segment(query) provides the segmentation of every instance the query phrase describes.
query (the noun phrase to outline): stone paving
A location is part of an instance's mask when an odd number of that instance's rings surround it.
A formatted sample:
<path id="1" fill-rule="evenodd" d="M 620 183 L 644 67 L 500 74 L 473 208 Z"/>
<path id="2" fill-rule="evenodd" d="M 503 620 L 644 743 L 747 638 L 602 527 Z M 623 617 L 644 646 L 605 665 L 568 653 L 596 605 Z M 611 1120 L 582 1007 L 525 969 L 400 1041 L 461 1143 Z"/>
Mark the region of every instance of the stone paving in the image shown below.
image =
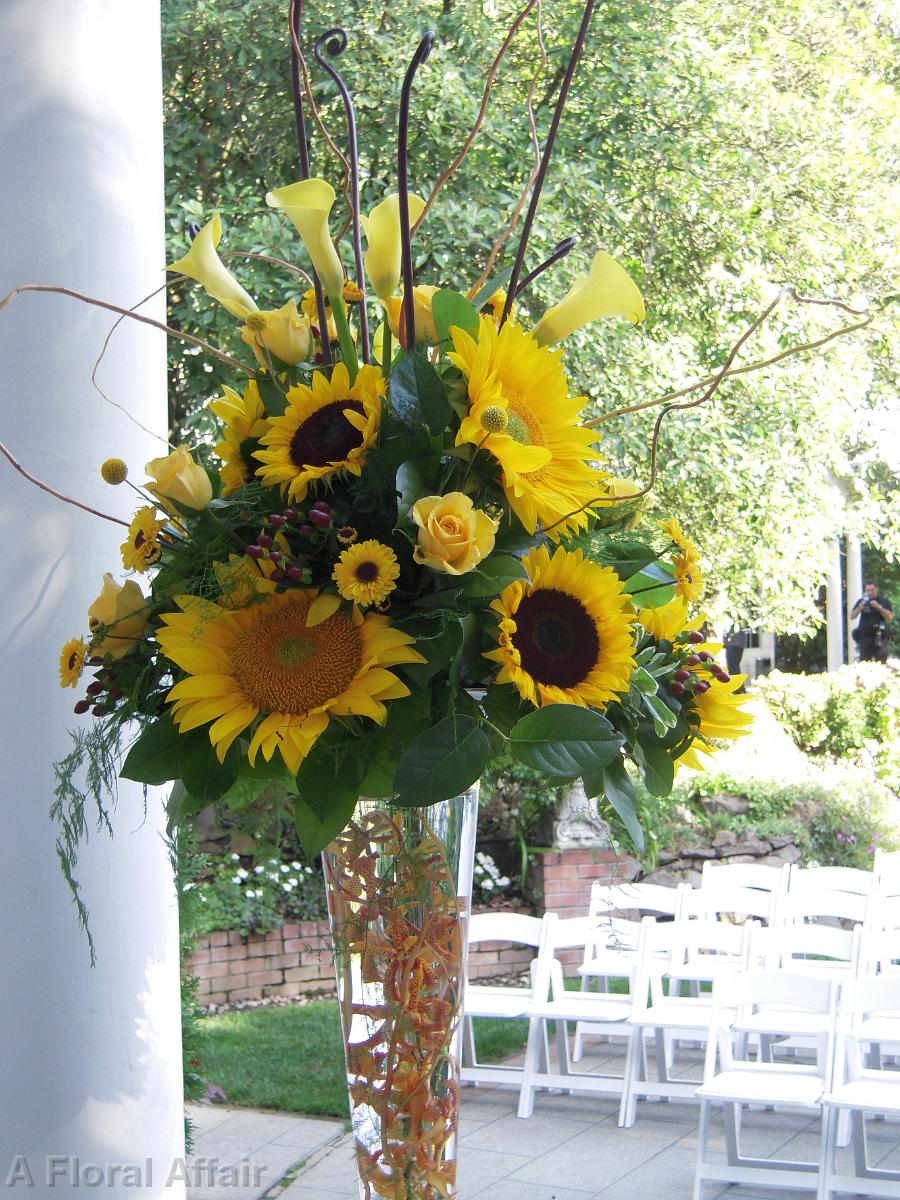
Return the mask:
<path id="1" fill-rule="evenodd" d="M 458 1200 L 689 1200 L 692 1190 L 697 1140 L 697 1104 L 639 1101 L 637 1123 L 629 1130 L 617 1129 L 618 1101 L 609 1097 L 538 1092 L 533 1118 L 521 1121 L 516 1115 L 517 1091 L 502 1087 L 468 1087 L 463 1090 L 460 1125 Z M 191 1111 L 197 1122 L 196 1157 L 266 1167 L 258 1185 L 190 1187 L 188 1200 L 347 1200 L 358 1196 L 350 1139 L 343 1122 L 204 1105 Z M 744 1110 L 741 1138 L 747 1153 L 815 1161 L 819 1152 L 819 1124 L 814 1113 Z M 869 1122 L 869 1148 L 872 1164 L 900 1169 L 900 1124 L 887 1122 Z M 706 1184 L 706 1200 L 726 1195 L 729 1200 L 809 1200 L 812 1192 Z M 619 1050 L 605 1045 L 580 1067 L 605 1072 L 622 1068 Z M 720 1120 L 714 1121 L 711 1148 L 725 1161 Z M 696 1074 L 700 1056 L 695 1052 L 686 1070 Z"/>

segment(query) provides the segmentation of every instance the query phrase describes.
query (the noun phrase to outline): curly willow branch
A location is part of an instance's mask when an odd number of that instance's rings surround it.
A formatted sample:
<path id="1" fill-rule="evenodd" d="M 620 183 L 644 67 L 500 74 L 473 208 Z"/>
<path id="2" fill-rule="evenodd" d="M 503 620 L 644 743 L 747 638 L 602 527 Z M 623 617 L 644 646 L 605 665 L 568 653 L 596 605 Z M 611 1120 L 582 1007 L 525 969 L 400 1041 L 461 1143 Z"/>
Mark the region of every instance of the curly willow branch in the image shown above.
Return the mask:
<path id="1" fill-rule="evenodd" d="M 20 475 L 41 490 L 64 502 L 110 522 L 129 528 L 129 522 L 123 520 L 93 508 L 65 494 L 58 491 L 29 473 L 16 459 L 4 443 L 0 442 L 0 452 Z"/>
<path id="2" fill-rule="evenodd" d="M 437 180 L 425 204 L 424 209 L 412 228 L 411 235 L 415 234 L 427 216 L 438 194 L 458 169 L 467 156 L 480 130 L 485 118 L 497 71 L 524 20 L 540 0 L 528 0 L 528 2 L 515 18 L 489 70 L 478 114 L 458 154 Z"/>
<path id="3" fill-rule="evenodd" d="M 789 296 L 797 302 L 837 307 L 860 316 L 865 315 L 840 301 L 801 297 L 793 287 L 785 287 L 744 332 L 732 348 L 721 368 L 709 379 L 692 386 L 691 391 L 710 385 L 698 399 L 680 403 L 670 403 L 657 415 L 651 439 L 650 464 L 650 479 L 646 487 L 629 494 L 615 497 L 617 501 L 637 499 L 649 493 L 655 485 L 658 475 L 658 443 L 663 422 L 669 413 L 696 408 L 710 400 L 725 379 L 731 375 L 758 368 L 770 363 L 755 364 L 732 372 L 732 364 L 740 351 L 752 335 L 757 332 L 784 298 Z M 786 357 L 788 353 L 795 353 L 821 345 L 836 338 L 865 327 L 872 322 L 872 315 L 867 315 L 866 320 L 843 328 L 824 338 L 782 353 L 770 362 Z M 607 497 L 597 496 L 548 526 L 543 532 L 547 532 Z"/>

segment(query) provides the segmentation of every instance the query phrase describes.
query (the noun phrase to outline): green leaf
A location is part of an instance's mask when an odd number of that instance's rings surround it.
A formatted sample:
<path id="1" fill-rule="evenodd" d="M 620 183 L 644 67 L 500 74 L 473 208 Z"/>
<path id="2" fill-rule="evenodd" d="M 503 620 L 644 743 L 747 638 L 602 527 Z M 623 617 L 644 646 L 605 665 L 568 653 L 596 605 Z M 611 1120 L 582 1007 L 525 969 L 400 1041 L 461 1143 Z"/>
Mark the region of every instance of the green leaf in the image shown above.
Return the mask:
<path id="1" fill-rule="evenodd" d="M 641 742 L 635 746 L 633 756 L 640 770 L 648 791 L 653 795 L 661 797 L 666 796 L 671 792 L 674 781 L 675 764 L 666 749 L 661 746 Z"/>
<path id="2" fill-rule="evenodd" d="M 183 736 L 178 761 L 180 779 L 193 800 L 203 806 L 210 804 L 221 798 L 235 783 L 239 775 L 240 751 L 237 744 L 231 744 L 223 763 L 219 762 L 207 730 L 203 728 L 191 732 Z"/>
<path id="3" fill-rule="evenodd" d="M 526 715 L 516 724 L 511 733 L 510 748 L 514 756 L 525 765 L 558 778 L 571 779 L 588 772 L 594 772 L 614 760 L 624 740 L 613 728 L 607 719 L 593 710 L 570 704 L 553 704 Z"/>
<path id="4" fill-rule="evenodd" d="M 642 700 L 645 707 L 652 717 L 656 733 L 661 737 L 665 736 L 666 731 L 675 727 L 678 717 L 657 695 L 642 694 Z"/>
<path id="5" fill-rule="evenodd" d="M 166 803 L 167 823 L 167 831 L 170 835 L 176 832 L 179 826 L 185 818 L 196 814 L 206 805 L 202 802 L 197 801 L 189 794 L 180 780 L 176 780 Z"/>
<path id="6" fill-rule="evenodd" d="M 405 517 L 416 501 L 425 494 L 425 475 L 422 462 L 407 459 L 398 469 L 396 475 L 396 490 L 399 496 L 398 513 L 401 518 Z"/>
<path id="7" fill-rule="evenodd" d="M 660 562 L 651 562 L 625 580 L 624 590 L 636 598 L 638 605 L 642 607 L 657 607 L 668 603 L 674 596 L 674 573 L 669 564 Z"/>
<path id="8" fill-rule="evenodd" d="M 414 432 L 424 427 L 435 437 L 444 431 L 450 416 L 450 408 L 442 380 L 423 354 L 418 351 L 396 363 L 391 372 L 389 388 L 389 399 L 395 417 L 409 430 Z"/>
<path id="9" fill-rule="evenodd" d="M 396 802 L 399 806 L 410 807 L 425 806 L 449 799 L 463 792 L 480 778 L 490 758 L 490 748 L 487 736 L 472 716 L 454 715 L 445 718 L 418 736 L 409 744 L 398 765 L 395 781 L 398 794 Z"/>
<path id="10" fill-rule="evenodd" d="M 306 855 L 311 859 L 321 852 L 345 826 L 350 819 L 356 806 L 356 798 L 341 797 L 321 815 L 317 814 L 301 796 L 296 798 L 293 811 L 296 829 Z"/>
<path id="11" fill-rule="evenodd" d="M 260 398 L 269 417 L 278 417 L 283 415 L 286 409 L 286 396 L 283 390 L 278 387 L 267 372 L 258 372 L 256 377 Z"/>
<path id="12" fill-rule="evenodd" d="M 464 577 L 466 581 L 462 594 L 465 598 L 473 598 L 495 596 L 509 584 L 519 579 L 527 578 L 527 572 L 522 560 L 512 555 L 494 553 L 480 564 L 476 571 Z"/>
<path id="13" fill-rule="evenodd" d="M 488 688 L 480 704 L 486 716 L 503 734 L 508 735 L 523 714 L 524 703 L 515 686 L 494 683 Z"/>
<path id="14" fill-rule="evenodd" d="M 637 691 L 643 695 L 656 696 L 658 689 L 658 684 L 656 679 L 644 667 L 639 667 L 633 674 L 631 678 L 631 686 Z"/>
<path id="15" fill-rule="evenodd" d="M 478 335 L 479 324 L 479 316 L 475 307 L 459 293 L 449 289 L 441 289 L 434 294 L 432 301 L 432 314 L 440 344 L 451 342 L 450 326 L 458 326 L 474 337 Z"/>
<path id="16" fill-rule="evenodd" d="M 121 777 L 150 785 L 157 785 L 180 778 L 178 757 L 183 737 L 178 732 L 170 715 L 167 713 L 144 729 L 129 751 L 119 773 Z"/>
<path id="17" fill-rule="evenodd" d="M 505 288 L 512 274 L 512 266 L 505 269 L 487 281 L 473 299 L 472 306 L 477 311 L 499 290 Z"/>
<path id="18" fill-rule="evenodd" d="M 599 780 L 595 777 L 591 782 L 593 787 L 588 790 L 588 780 L 584 780 L 586 790 L 592 795 L 602 795 L 618 815 L 639 854 L 644 849 L 644 835 L 638 819 L 634 786 L 622 758 L 618 757 L 615 761 L 604 768 L 599 774 Z M 600 787 L 595 793 L 593 789 L 599 781 Z"/>

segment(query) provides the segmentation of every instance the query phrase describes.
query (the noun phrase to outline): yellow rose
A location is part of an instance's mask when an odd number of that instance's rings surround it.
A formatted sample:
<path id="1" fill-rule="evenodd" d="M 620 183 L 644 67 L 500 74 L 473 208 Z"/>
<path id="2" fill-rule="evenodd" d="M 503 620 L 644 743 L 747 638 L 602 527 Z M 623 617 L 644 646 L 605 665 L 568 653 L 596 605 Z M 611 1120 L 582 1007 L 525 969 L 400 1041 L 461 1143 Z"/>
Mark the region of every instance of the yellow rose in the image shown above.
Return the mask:
<path id="1" fill-rule="evenodd" d="M 290 300 L 278 310 L 257 311 L 249 314 L 241 331 L 242 340 L 251 347 L 260 366 L 267 369 L 269 362 L 264 350 L 290 367 L 308 358 L 310 346 L 310 322 L 299 314 L 294 300 Z"/>
<path id="2" fill-rule="evenodd" d="M 195 463 L 186 447 L 179 447 L 169 455 L 147 462 L 145 469 L 154 481 L 145 483 L 144 488 L 169 507 L 176 504 L 183 508 L 200 511 L 206 508 L 212 498 L 212 487 L 208 476 L 204 469 Z"/>
<path id="3" fill-rule="evenodd" d="M 438 339 L 432 312 L 432 301 L 435 294 L 439 289 L 435 286 L 427 285 L 420 285 L 413 288 L 415 331 L 416 342 L 436 343 Z M 402 301 L 402 296 L 395 296 L 382 300 L 391 332 L 402 345 L 405 338 L 405 326 L 401 329 L 400 324 Z"/>
<path id="4" fill-rule="evenodd" d="M 414 551 L 414 558 L 419 564 L 454 575 L 461 575 L 471 571 L 493 551 L 497 524 L 483 511 L 474 508 L 471 498 L 460 492 L 453 492 L 441 497 L 436 496 L 422 498 L 413 506 L 412 515 L 418 527 L 418 544 Z"/>
<path id="5" fill-rule="evenodd" d="M 115 583 L 111 574 L 104 573 L 102 592 L 88 609 L 88 625 L 95 638 L 90 647 L 90 654 L 102 657 L 107 654 L 118 660 L 142 638 L 148 619 L 148 603 L 137 583 L 130 580 L 120 586 Z M 105 632 L 100 641 L 96 643 L 96 634 L 101 628 Z"/>

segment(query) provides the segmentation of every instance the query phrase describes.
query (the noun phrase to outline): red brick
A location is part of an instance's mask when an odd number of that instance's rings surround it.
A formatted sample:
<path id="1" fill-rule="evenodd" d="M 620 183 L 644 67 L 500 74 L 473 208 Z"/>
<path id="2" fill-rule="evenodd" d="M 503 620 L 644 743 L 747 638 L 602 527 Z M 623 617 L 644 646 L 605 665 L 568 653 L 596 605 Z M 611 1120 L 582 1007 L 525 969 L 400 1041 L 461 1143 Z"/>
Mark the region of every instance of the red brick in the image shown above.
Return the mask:
<path id="1" fill-rule="evenodd" d="M 224 992 L 216 992 L 208 995 L 204 997 L 202 1003 L 205 1005 L 219 1005 L 227 1003 L 229 998 L 228 994 Z"/>
<path id="2" fill-rule="evenodd" d="M 235 987 L 240 986 L 245 983 L 247 978 L 245 974 L 234 976 L 216 976 L 211 981 L 211 989 L 217 991 L 229 991 Z"/>
<path id="3" fill-rule="evenodd" d="M 246 984 L 251 987 L 284 982 L 282 972 L 278 971 L 257 971 L 246 974 Z"/>
<path id="4" fill-rule="evenodd" d="M 301 938 L 291 938 L 284 941 L 283 946 L 284 952 L 288 954 L 301 954 L 307 950 L 309 946 L 308 940 Z"/>
<path id="5" fill-rule="evenodd" d="M 283 925 L 281 932 L 284 940 L 296 938 L 300 935 L 300 924 L 295 922 L 288 922 Z"/>
<path id="6" fill-rule="evenodd" d="M 198 999 L 211 991 L 211 984 L 210 980 L 198 980 L 197 983 L 195 993 Z"/>
<path id="7" fill-rule="evenodd" d="M 233 1003 L 237 1003 L 242 1001 L 260 999 L 261 997 L 259 988 L 247 988 L 234 989 L 228 993 L 228 1002 Z"/>
<path id="8" fill-rule="evenodd" d="M 285 983 L 293 983 L 306 981 L 314 979 L 318 979 L 322 977 L 321 973 L 313 966 L 303 966 L 285 969 L 283 975 Z"/>
<path id="9" fill-rule="evenodd" d="M 209 933 L 209 942 L 210 946 L 220 946 L 228 944 L 228 933 L 223 931 L 217 931 Z"/>
<path id="10" fill-rule="evenodd" d="M 211 951 L 208 947 L 201 950 L 195 950 L 189 957 L 186 964 L 189 968 L 193 965 L 198 965 L 202 963 L 207 963 L 211 961 Z"/>
<path id="11" fill-rule="evenodd" d="M 239 931 L 231 931 L 228 935 L 228 943 L 231 945 L 241 945 L 245 944 L 246 940 L 245 936 Z"/>
<path id="12" fill-rule="evenodd" d="M 213 947 L 209 953 L 211 961 L 215 963 L 228 961 L 237 958 L 243 958 L 244 954 L 243 947 L 237 946 L 222 945 Z"/>
<path id="13" fill-rule="evenodd" d="M 246 957 L 256 959 L 264 957 L 268 954 L 270 948 L 265 945 L 264 941 L 251 941 L 248 942 L 246 953 Z"/>
<path id="14" fill-rule="evenodd" d="M 269 932 L 269 933 L 265 935 L 265 943 L 270 946 L 280 946 L 282 942 L 282 933 L 280 929 Z"/>
<path id="15" fill-rule="evenodd" d="M 191 969 L 191 974 L 198 979 L 205 980 L 219 976 L 222 972 L 222 968 L 219 964 L 208 963 L 204 964 L 199 964 Z"/>

